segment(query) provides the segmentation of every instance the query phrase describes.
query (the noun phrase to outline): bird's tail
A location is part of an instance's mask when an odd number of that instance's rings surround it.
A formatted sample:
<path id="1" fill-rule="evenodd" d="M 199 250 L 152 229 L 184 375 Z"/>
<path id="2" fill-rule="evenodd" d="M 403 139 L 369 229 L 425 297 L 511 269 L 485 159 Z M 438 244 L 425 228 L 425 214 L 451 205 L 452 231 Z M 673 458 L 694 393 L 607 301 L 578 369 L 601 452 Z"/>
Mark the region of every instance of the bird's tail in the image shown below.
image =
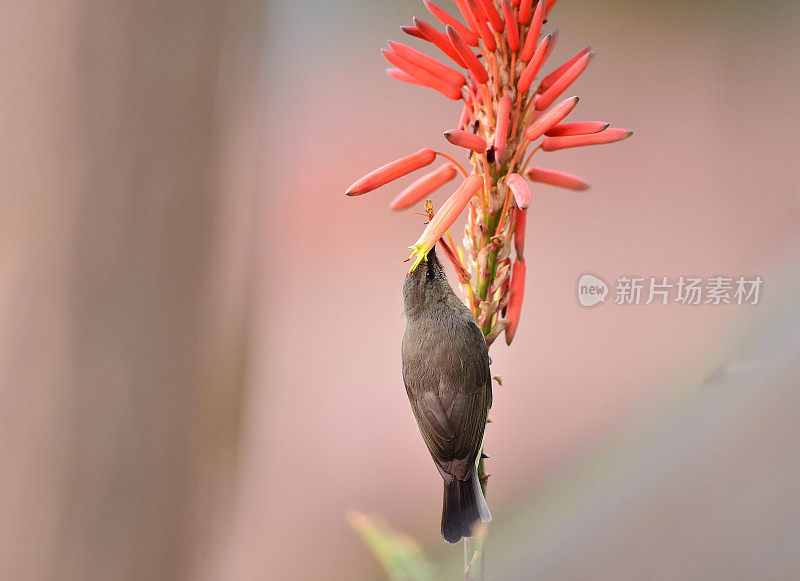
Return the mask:
<path id="1" fill-rule="evenodd" d="M 444 484 L 443 504 L 441 530 L 444 540 L 450 543 L 456 543 L 463 537 L 472 536 L 472 529 L 475 522 L 479 520 L 486 522 L 491 521 L 491 515 L 480 486 L 476 470 L 473 470 L 471 477 L 465 481 L 461 481 L 455 478 L 445 479 Z"/>

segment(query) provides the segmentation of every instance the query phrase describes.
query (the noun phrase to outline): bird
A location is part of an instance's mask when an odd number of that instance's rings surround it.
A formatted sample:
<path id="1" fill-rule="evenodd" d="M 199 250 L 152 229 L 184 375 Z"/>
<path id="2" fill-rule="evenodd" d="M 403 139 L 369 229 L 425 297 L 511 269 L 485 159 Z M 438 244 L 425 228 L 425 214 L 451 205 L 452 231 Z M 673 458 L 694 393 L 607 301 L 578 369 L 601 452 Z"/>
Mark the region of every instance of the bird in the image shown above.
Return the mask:
<path id="1" fill-rule="evenodd" d="M 434 248 L 418 266 L 406 275 L 403 287 L 404 311 L 406 324 L 401 347 L 403 380 L 415 420 L 425 443 L 443 480 L 443 498 L 441 533 L 446 542 L 455 543 L 472 535 L 476 521 L 490 522 L 491 514 L 482 491 L 476 469 L 492 399 L 492 388 L 488 349 L 483 335 L 470 311 L 452 290 Z"/>

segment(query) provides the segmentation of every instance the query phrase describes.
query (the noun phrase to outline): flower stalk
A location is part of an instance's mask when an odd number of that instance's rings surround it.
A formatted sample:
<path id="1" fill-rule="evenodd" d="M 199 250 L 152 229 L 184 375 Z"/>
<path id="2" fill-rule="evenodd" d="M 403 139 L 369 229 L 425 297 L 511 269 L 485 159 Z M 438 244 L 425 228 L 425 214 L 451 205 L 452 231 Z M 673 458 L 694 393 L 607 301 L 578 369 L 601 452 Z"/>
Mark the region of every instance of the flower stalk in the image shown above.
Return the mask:
<path id="1" fill-rule="evenodd" d="M 391 204 L 392 209 L 406 209 L 454 178 L 456 169 L 465 175 L 465 180 L 431 218 L 424 232 L 411 247 L 412 271 L 441 239 L 445 254 L 456 267 L 462 292 L 489 347 L 503 331 L 509 345 L 518 331 L 525 286 L 526 264 L 523 257 L 526 223 L 532 196 L 530 183 L 553 185 L 579 192 L 589 185 L 577 175 L 527 165 L 533 154 L 619 141 L 630 136 L 632 132 L 595 121 L 563 122 L 579 104 L 576 96 L 556 102 L 586 70 L 593 55 L 589 46 L 541 79 L 540 75 L 556 43 L 556 31 L 541 37 L 548 15 L 558 0 L 454 0 L 463 23 L 431 0 L 422 1 L 443 30 L 418 18 L 403 31 L 432 45 L 450 61 L 447 65 L 405 44 L 391 41 L 383 56 L 394 66 L 386 72 L 398 81 L 430 87 L 451 99 L 462 101 L 456 128 L 443 133 L 447 141 L 466 150 L 469 165 L 463 167 L 451 156 L 427 149 L 391 163 L 360 179 L 346 192 L 357 196 L 432 163 L 437 153 L 452 163 L 431 171 L 403 191 Z M 462 247 L 442 238 L 463 212 L 466 216 Z M 483 562 L 482 541 L 478 539 L 466 565 Z M 483 454 L 478 462 L 478 471 L 485 494 L 487 478 Z"/>

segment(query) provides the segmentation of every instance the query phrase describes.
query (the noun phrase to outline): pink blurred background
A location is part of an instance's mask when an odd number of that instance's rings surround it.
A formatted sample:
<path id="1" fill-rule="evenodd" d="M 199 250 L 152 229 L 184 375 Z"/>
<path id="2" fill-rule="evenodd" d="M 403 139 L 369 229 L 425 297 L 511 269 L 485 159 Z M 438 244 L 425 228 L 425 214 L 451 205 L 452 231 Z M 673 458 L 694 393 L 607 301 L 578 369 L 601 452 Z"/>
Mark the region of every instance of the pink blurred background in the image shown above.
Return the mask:
<path id="1" fill-rule="evenodd" d="M 787 578 L 800 567 L 800 485 L 797 364 L 800 197 L 796 159 L 800 78 L 794 73 L 800 5 L 795 2 L 653 2 L 561 0 L 546 25 L 561 32 L 551 63 L 559 63 L 589 43 L 598 54 L 575 86 L 581 120 L 606 120 L 636 133 L 618 145 L 536 155 L 543 166 L 579 174 L 593 185 L 583 194 L 536 186 L 528 225 L 526 298 L 513 349 L 499 342 L 492 348 L 493 373 L 501 376 L 486 436 L 489 502 L 494 516 L 487 551 L 488 579 Z M 187 303 L 195 271 L 188 267 L 164 306 L 164 313 L 183 313 L 174 327 L 190 337 L 214 337 L 215 350 L 196 345 L 179 379 L 140 379 L 157 391 L 161 381 L 214 386 L 208 399 L 188 399 L 215 428 L 196 443 L 187 431 L 191 450 L 215 449 L 214 458 L 189 456 L 190 519 L 171 537 L 189 545 L 181 562 L 165 568 L 126 569 L 119 578 L 170 578 L 176 572 L 204 579 L 381 579 L 381 569 L 344 518 L 351 509 L 374 514 L 417 539 L 444 577 L 457 578 L 462 553 L 439 538 L 441 484 L 411 416 L 400 374 L 399 344 L 403 329 L 401 293 L 406 248 L 422 228 L 421 217 L 387 210 L 405 180 L 353 200 L 342 195 L 351 181 L 387 161 L 429 145 L 456 153 L 440 135 L 456 123 L 460 108 L 431 91 L 398 83 L 386 76 L 379 49 L 425 9 L 419 1 L 242 4 L 234 10 L 209 1 L 193 16 L 200 24 L 184 30 L 190 7 L 172 9 L 163 21 L 182 30 L 172 51 L 213 35 L 204 73 L 178 66 L 153 73 L 152 91 L 188 86 L 173 112 L 196 111 L 166 147 L 167 155 L 207 136 L 185 132 L 212 117 L 211 152 L 193 170 L 214 172 L 207 207 L 199 219 L 190 196 L 170 210 L 180 226 L 148 240 L 154 251 L 195 252 L 190 224 L 216 236 L 200 240 L 200 296 Z M 588 271 L 611 283 L 621 276 L 756 276 L 765 280 L 759 305 L 578 305 L 576 279 Z M 75 18 L 74 70 L 91 69 L 102 48 L 124 46 L 135 56 L 148 50 L 150 17 L 111 10 L 88 19 L 81 3 Z M 92 545 L 100 531 L 127 527 L 126 515 L 109 512 L 88 523 L 30 529 L 33 542 L 48 530 L 44 553 L 74 559 L 106 550 L 91 573 L 113 571 L 114 550 L 124 559 L 147 559 L 150 550 Z M 112 95 L 96 94 L 84 113 L 111 144 L 128 142 L 149 104 L 119 127 L 116 112 L 96 113 Z M 172 112 L 161 114 L 141 131 L 145 156 L 130 164 L 131 181 L 160 164 L 154 144 L 170 138 Z M 5 322 L 18 305 L 25 254 L 12 249 L 2 264 Z M 68 273 L 83 252 L 71 236 L 8 218 L 70 255 L 58 264 Z M 145 185 L 154 210 L 121 237 L 133 243 L 157 222 L 172 193 Z M 9 475 L 24 458 L 45 462 L 50 456 L 34 446 L 16 448 L 0 468 Z M 6 571 L 51 579 L 53 570 L 32 568 L 33 558 L 8 562 Z M 124 420 L 111 416 L 84 436 L 90 449 Z M 166 394 L 176 407 L 163 421 L 183 418 L 187 392 L 178 387 Z M 25 190 L 10 184 L 22 170 L 7 161 L 5 207 Z M 183 448 L 172 461 L 142 467 L 136 475 L 164 474 L 187 457 Z M 131 348 L 122 340 L 109 346 L 108 375 Z M 27 324 L 22 320 L 3 337 L 7 361 Z M 96 217 L 135 214 L 135 205 L 109 208 L 96 200 Z M 15 499 L 24 499 L 33 468 L 9 483 Z M 11 383 L 26 374 L 5 362 L 5 399 L 14 399 Z M 165 343 L 150 356 L 183 358 L 185 345 Z M 59 179 L 37 186 L 48 205 L 58 197 Z M 72 526 L 88 527 L 85 544 L 64 544 Z M 118 324 L 136 327 L 141 313 L 133 303 Z M 31 518 L 21 509 L 4 532 L 10 535 Z M 68 504 L 70 496 L 55 485 L 39 492 Z M 5 434 L 11 441 L 29 428 L 19 419 Z M 141 59 L 147 67 L 174 57 L 155 52 Z M 130 28 L 141 35 L 118 41 L 112 32 Z M 109 393 L 99 381 L 86 403 Z M 70 320 L 69 306 L 55 306 L 53 316 Z M 122 145 L 108 157 L 124 160 L 131 153 Z M 92 313 L 94 300 L 84 297 L 78 308 Z M 41 24 L 14 13 L 32 32 Z M 100 249 L 107 234 L 101 230 L 92 237 Z M 82 297 L 80 282 L 64 295 Z M 50 286 L 68 288 L 67 274 Z M 22 125 L 12 135 L 30 140 Z M 56 365 L 51 385 L 62 385 Z M 22 155 L 7 142 L 7 156 Z M 126 407 L 124 396 L 107 405 Z M 94 33 L 107 44 L 86 41 Z"/>

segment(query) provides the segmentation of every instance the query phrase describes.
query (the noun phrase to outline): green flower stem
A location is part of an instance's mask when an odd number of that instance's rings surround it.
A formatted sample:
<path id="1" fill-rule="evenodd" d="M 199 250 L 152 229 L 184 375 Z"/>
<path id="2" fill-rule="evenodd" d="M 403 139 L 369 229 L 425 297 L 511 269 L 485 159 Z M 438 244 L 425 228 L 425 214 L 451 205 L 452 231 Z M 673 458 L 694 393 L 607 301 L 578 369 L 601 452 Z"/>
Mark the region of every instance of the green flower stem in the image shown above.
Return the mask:
<path id="1" fill-rule="evenodd" d="M 475 536 L 464 539 L 464 562 L 465 580 L 478 581 L 485 578 L 485 542 L 486 528 L 481 526 Z M 497 256 L 499 252 L 499 248 L 488 255 L 487 264 L 488 268 L 485 276 L 481 276 L 480 268 L 476 274 L 476 295 L 479 301 L 486 301 L 490 299 L 489 292 L 497 273 Z M 486 232 L 483 237 L 483 247 L 489 245 L 496 234 L 503 210 L 501 209 L 494 213 L 486 214 Z M 483 455 L 483 447 L 477 466 L 477 472 L 482 492 L 486 497 L 487 479 Z M 480 328 L 485 337 L 492 330 L 497 314 L 495 314 Z M 490 183 L 497 183 L 497 176 L 491 176 Z M 472 312 L 477 315 L 477 310 Z"/>

